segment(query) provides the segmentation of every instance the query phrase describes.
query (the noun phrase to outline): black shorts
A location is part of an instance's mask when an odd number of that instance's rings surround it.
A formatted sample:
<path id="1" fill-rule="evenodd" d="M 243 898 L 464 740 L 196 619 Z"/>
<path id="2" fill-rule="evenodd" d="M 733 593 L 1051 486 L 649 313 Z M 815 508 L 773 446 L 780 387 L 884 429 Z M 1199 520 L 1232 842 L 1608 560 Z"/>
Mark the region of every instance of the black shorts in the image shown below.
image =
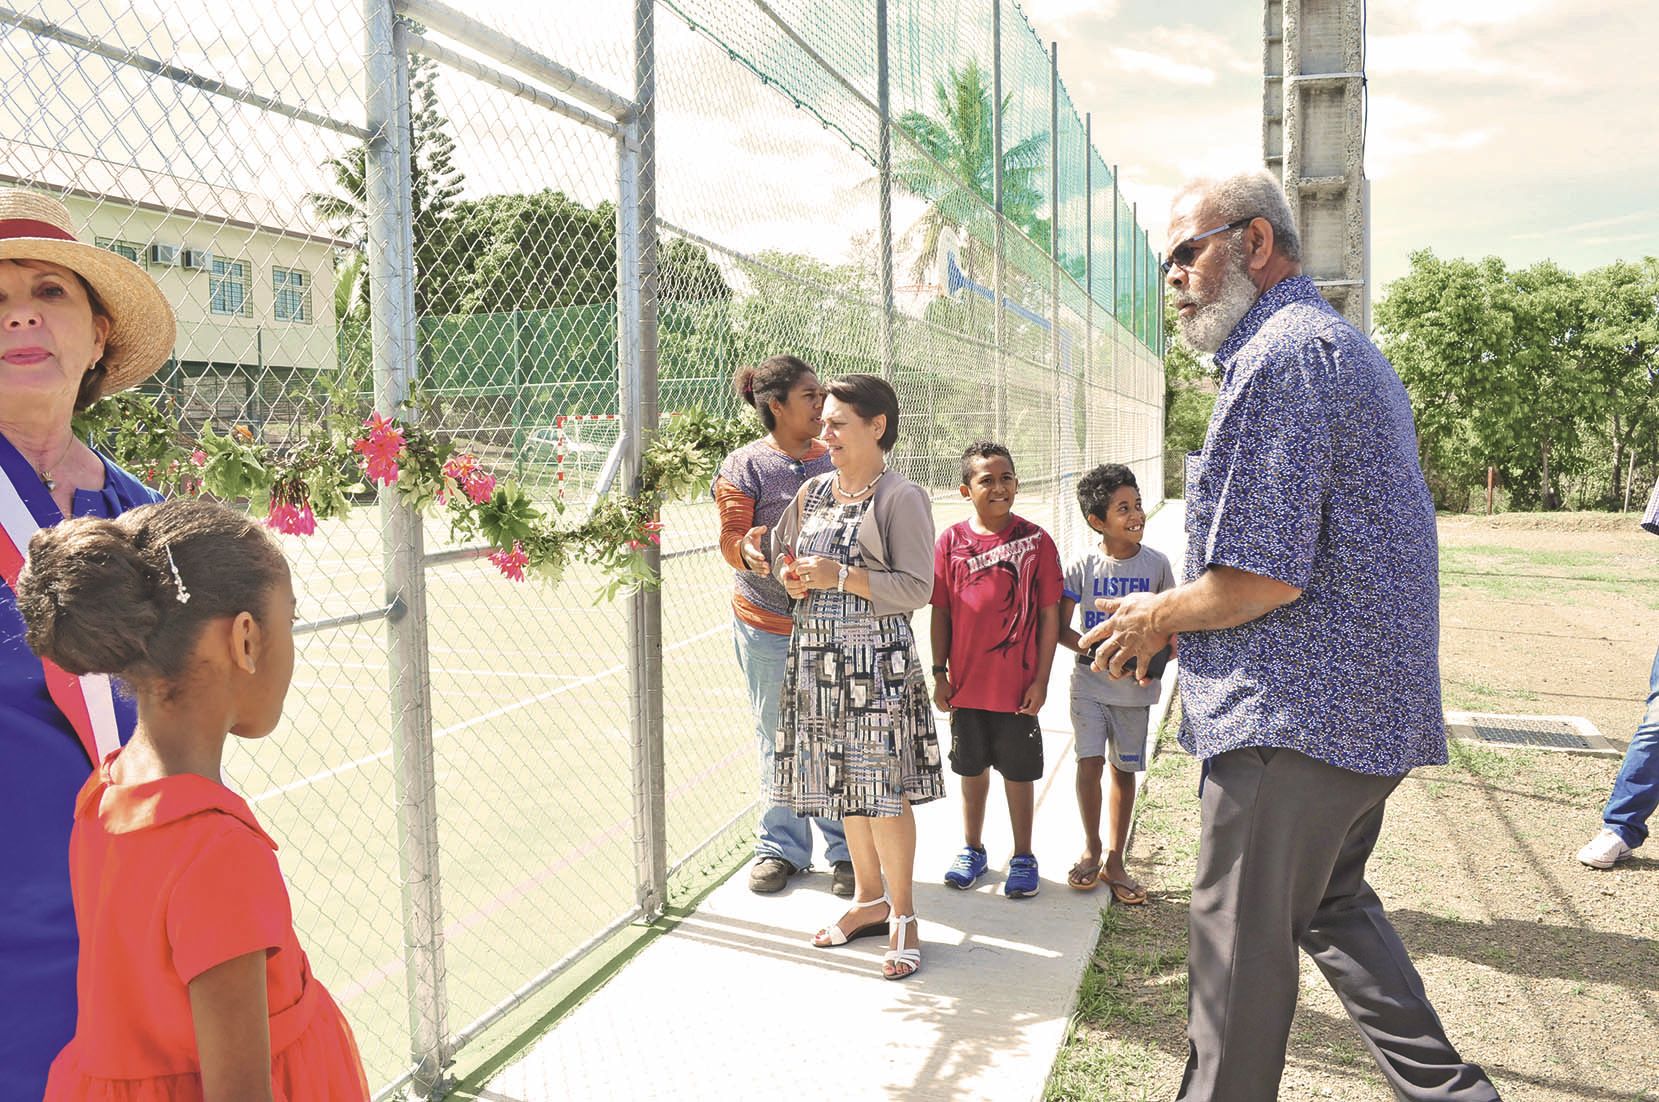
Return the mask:
<path id="1" fill-rule="evenodd" d="M 1036 716 L 968 708 L 956 708 L 951 713 L 952 741 L 950 759 L 952 771 L 961 776 L 979 776 L 989 767 L 995 767 L 1007 781 L 1026 782 L 1040 780 L 1044 773 L 1043 750 L 1039 721 Z"/>

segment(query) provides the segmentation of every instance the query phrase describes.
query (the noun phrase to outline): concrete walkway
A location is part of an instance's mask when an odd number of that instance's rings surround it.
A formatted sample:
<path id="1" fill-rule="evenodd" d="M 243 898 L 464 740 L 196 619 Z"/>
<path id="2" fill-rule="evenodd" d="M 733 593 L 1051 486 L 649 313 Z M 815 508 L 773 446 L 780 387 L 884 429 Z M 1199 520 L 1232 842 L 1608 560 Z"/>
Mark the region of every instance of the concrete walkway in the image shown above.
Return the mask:
<path id="1" fill-rule="evenodd" d="M 993 869 L 976 890 L 965 893 L 943 886 L 940 878 L 961 843 L 960 800 L 952 773 L 948 798 L 918 808 L 916 895 L 924 959 L 921 972 L 902 982 L 885 982 L 879 972 L 885 939 L 869 938 L 829 951 L 810 946 L 810 933 L 842 914 L 846 903 L 830 895 L 826 871 L 800 876 L 778 896 L 756 896 L 739 873 L 714 890 L 694 913 L 644 951 L 478 1095 L 493 1102 L 618 1099 L 730 1100 L 1011 1100 L 1040 1098 L 1066 1027 L 1109 893 L 1068 890 L 1064 876 L 1082 847 L 1073 788 L 1072 735 L 1068 710 L 1069 652 L 1058 653 L 1042 720 L 1047 771 L 1039 786 L 1033 847 L 1042 866 L 1042 892 L 1035 898 L 1009 901 L 1000 891 L 1011 844 L 1005 804 L 994 784 L 984 834 Z M 1162 507 L 1148 523 L 1147 542 L 1171 556 L 1179 573 L 1184 535 L 1179 501 Z M 1169 705 L 1173 668 L 1152 719 L 1155 731 Z"/>

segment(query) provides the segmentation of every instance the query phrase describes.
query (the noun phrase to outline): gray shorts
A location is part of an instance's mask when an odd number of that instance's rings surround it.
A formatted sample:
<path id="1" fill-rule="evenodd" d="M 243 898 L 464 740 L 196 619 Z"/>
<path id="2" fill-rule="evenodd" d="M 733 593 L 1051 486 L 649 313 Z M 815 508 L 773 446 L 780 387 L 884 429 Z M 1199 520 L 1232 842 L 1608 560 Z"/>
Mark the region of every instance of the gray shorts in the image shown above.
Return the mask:
<path id="1" fill-rule="evenodd" d="M 1149 705 L 1125 706 L 1105 704 L 1073 691 L 1070 704 L 1077 759 L 1107 756 L 1112 766 L 1124 772 L 1142 772 L 1148 767 L 1145 758 L 1149 724 Z"/>

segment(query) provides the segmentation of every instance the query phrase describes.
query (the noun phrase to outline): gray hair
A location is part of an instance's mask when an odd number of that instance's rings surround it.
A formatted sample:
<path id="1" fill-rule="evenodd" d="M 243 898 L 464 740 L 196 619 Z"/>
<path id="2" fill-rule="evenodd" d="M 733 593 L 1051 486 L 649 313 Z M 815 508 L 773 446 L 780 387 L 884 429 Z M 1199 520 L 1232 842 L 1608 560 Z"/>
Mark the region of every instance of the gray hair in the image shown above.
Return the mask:
<path id="1" fill-rule="evenodd" d="M 1200 196 L 1206 210 L 1219 222 L 1229 223 L 1245 218 L 1261 217 L 1269 222 L 1274 232 L 1275 250 L 1291 262 L 1301 262 L 1301 249 L 1299 236 L 1281 182 L 1266 170 L 1249 170 L 1224 177 L 1193 180 L 1179 189 L 1175 196 L 1175 202 L 1195 193 Z"/>

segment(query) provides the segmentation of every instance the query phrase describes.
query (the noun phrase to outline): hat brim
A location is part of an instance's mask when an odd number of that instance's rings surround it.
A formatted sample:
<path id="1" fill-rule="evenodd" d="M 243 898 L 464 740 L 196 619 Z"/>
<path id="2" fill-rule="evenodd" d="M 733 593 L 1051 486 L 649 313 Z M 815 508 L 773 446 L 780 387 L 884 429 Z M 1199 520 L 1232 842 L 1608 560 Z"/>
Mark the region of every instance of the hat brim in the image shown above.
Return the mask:
<path id="1" fill-rule="evenodd" d="M 0 239 L 0 260 L 36 260 L 58 264 L 75 272 L 94 290 L 112 320 L 102 359 L 106 372 L 99 394 L 100 398 L 135 385 L 152 376 L 168 360 L 176 343 L 177 325 L 174 310 L 154 280 L 137 264 L 113 252 L 75 241 L 28 237 Z"/>

